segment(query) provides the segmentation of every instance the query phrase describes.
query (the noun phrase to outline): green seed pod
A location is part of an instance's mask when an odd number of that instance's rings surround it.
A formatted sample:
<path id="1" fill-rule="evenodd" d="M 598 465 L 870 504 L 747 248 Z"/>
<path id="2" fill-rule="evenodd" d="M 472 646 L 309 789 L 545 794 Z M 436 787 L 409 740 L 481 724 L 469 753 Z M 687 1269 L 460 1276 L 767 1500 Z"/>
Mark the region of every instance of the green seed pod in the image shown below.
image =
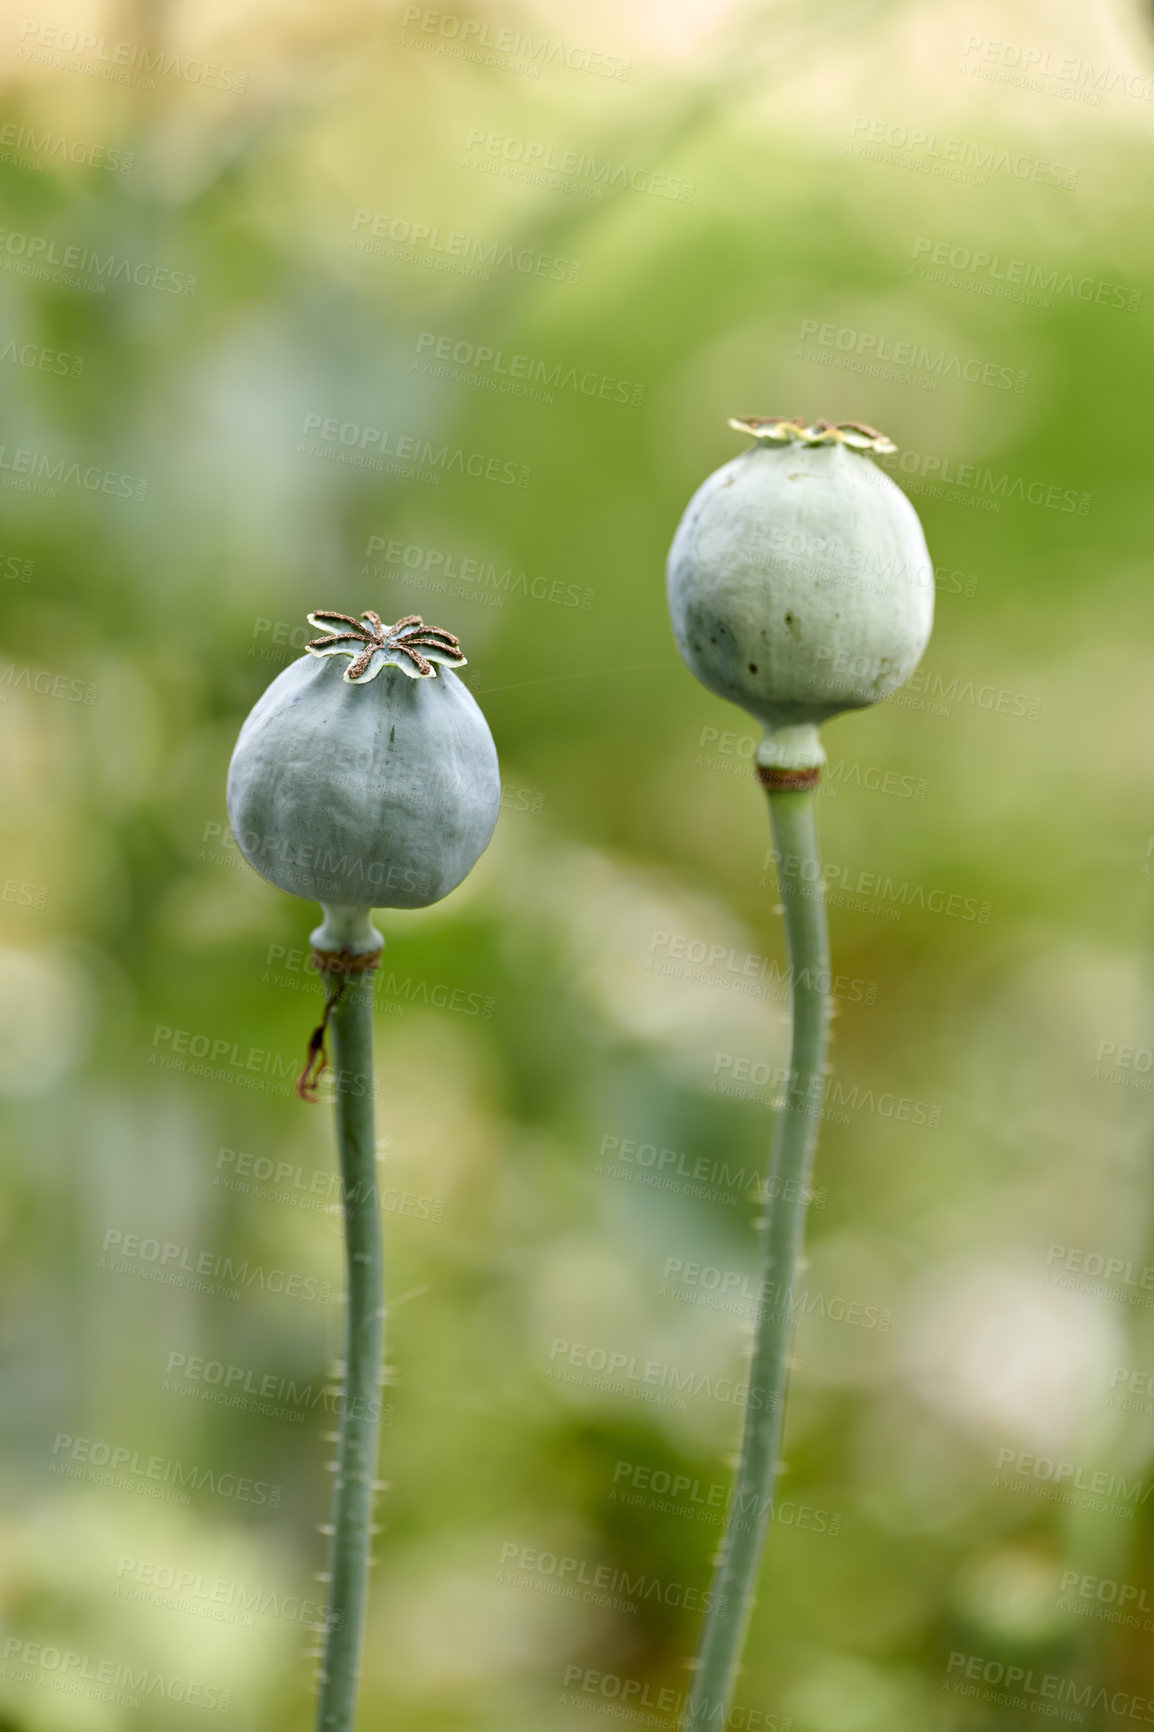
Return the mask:
<path id="1" fill-rule="evenodd" d="M 878 702 L 902 685 L 914 671 L 931 633 L 934 591 L 932 566 L 917 514 L 901 489 L 863 453 L 896 449 L 885 436 L 858 424 L 801 423 L 747 418 L 729 424 L 756 437 L 754 447 L 713 473 L 694 494 L 677 528 L 666 567 L 668 600 L 676 644 L 688 668 L 708 689 L 749 711 L 766 729 L 757 764 L 789 771 L 817 769 L 825 760 L 816 727 L 841 711 Z"/>
<path id="2" fill-rule="evenodd" d="M 280 889 L 325 905 L 326 923 L 312 939 L 320 949 L 369 950 L 380 943 L 364 912 L 373 907 L 417 908 L 439 901 L 465 878 L 491 839 L 499 808 L 500 786 L 496 751 L 486 720 L 469 690 L 450 669 L 466 662 L 456 638 L 411 616 L 388 628 L 370 611 L 359 622 L 348 616 L 317 612 L 307 618 L 325 633 L 273 681 L 243 724 L 229 769 L 227 795 L 230 824 L 239 847 L 252 866 Z M 352 657 L 343 677 L 328 657 Z"/>

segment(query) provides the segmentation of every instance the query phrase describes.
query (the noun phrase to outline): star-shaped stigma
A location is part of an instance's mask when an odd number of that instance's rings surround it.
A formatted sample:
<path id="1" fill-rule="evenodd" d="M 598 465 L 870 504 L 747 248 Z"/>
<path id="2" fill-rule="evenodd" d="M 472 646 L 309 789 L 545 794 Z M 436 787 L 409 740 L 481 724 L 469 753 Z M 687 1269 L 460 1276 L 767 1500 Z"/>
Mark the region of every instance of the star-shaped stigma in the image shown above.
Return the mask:
<path id="1" fill-rule="evenodd" d="M 384 625 L 377 613 L 367 610 L 357 619 L 337 612 L 317 611 L 307 614 L 309 623 L 330 635 L 310 641 L 305 648 L 316 657 L 346 655 L 352 658 L 344 674 L 345 682 L 365 684 L 374 679 L 384 666 L 397 666 L 412 679 L 436 677 L 435 662 L 454 668 L 467 664 L 457 637 L 448 631 L 424 625 L 421 615 L 406 616 L 392 625 Z"/>

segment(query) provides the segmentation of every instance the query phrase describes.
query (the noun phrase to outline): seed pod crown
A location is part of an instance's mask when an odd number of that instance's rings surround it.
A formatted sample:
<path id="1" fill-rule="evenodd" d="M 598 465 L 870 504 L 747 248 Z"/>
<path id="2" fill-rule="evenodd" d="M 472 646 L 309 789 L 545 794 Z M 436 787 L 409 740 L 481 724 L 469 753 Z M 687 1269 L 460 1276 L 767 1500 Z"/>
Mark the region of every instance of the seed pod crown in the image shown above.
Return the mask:
<path id="1" fill-rule="evenodd" d="M 234 835 L 247 860 L 268 880 L 293 894 L 328 905 L 415 908 L 440 900 L 464 879 L 490 841 L 501 799 L 497 756 L 488 725 L 472 694 L 452 670 L 466 663 L 457 637 L 412 615 L 388 627 L 372 611 L 354 617 L 320 610 L 307 616 L 323 635 L 275 679 L 253 708 L 241 730 L 228 773 L 228 809 Z M 334 658 L 350 658 L 342 676 Z"/>
<path id="2" fill-rule="evenodd" d="M 923 653 L 933 621 L 933 569 L 917 514 L 901 490 L 866 454 L 897 449 L 886 436 L 865 425 L 744 417 L 729 424 L 755 438 L 754 446 L 710 475 L 691 499 L 675 533 L 667 564 L 667 592 L 675 641 L 688 667 L 708 689 L 746 709 L 766 728 L 758 763 L 802 767 L 824 760 L 816 730 L 821 722 L 842 711 L 878 702 L 905 683 Z"/>

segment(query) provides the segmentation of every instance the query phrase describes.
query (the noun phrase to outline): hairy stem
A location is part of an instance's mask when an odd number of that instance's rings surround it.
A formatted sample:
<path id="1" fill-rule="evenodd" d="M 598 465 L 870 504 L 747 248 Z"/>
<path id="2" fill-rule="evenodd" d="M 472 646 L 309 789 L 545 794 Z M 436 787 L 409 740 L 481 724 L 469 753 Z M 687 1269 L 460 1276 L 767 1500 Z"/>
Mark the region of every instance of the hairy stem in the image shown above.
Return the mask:
<path id="1" fill-rule="evenodd" d="M 317 1732 L 350 1732 L 354 1726 L 371 1536 L 371 1521 L 376 1464 L 384 1314 L 382 1241 L 377 1202 L 372 1095 L 372 974 L 363 981 L 349 981 L 333 1011 L 331 1021 L 335 1070 L 337 1130 L 346 1234 L 347 1296 L 343 1344 L 344 1368 L 331 1522 L 328 1613 L 316 1724 Z"/>
<path id="2" fill-rule="evenodd" d="M 767 792 L 790 962 L 792 1025 L 791 1069 L 787 1099 L 774 1124 L 758 1325 L 749 1380 L 749 1395 L 734 1494 L 717 1563 L 683 1732 L 715 1732 L 725 1721 L 753 1605 L 764 1536 L 772 1511 L 785 1404 L 795 1283 L 802 1247 L 811 1168 L 817 1133 L 814 1079 L 823 1077 L 828 1036 L 828 937 L 816 827 L 814 790 Z"/>

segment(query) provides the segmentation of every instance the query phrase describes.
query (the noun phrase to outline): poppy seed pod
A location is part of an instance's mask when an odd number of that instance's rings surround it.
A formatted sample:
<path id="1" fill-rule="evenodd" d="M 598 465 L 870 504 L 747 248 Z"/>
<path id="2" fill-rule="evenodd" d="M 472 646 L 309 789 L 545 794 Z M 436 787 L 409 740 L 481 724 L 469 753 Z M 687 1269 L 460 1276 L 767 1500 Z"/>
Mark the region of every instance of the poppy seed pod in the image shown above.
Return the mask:
<path id="1" fill-rule="evenodd" d="M 752 419 L 730 421 L 730 425 L 755 437 L 755 446 L 709 476 L 692 498 L 678 526 L 667 562 L 667 594 L 676 644 L 688 668 L 707 688 L 755 715 L 766 731 L 758 752 L 758 766 L 792 771 L 817 770 L 825 760 L 816 727 L 834 714 L 880 701 L 903 684 L 917 665 L 931 632 L 934 592 L 932 566 L 918 517 L 904 493 L 864 453 L 894 451 L 893 443 L 867 426 Z"/>
<path id="2" fill-rule="evenodd" d="M 326 925 L 313 940 L 323 948 L 371 948 L 365 910 L 374 907 L 419 908 L 442 899 L 466 877 L 489 842 L 499 813 L 500 787 L 496 750 L 484 715 L 466 686 L 450 671 L 465 662 L 456 638 L 411 616 L 388 628 L 371 612 L 360 618 L 317 612 L 307 617 L 325 633 L 271 683 L 243 724 L 229 768 L 227 794 L 229 818 L 238 845 L 250 864 L 277 887 L 325 906 Z M 344 674 L 328 657 L 351 657 Z"/>

